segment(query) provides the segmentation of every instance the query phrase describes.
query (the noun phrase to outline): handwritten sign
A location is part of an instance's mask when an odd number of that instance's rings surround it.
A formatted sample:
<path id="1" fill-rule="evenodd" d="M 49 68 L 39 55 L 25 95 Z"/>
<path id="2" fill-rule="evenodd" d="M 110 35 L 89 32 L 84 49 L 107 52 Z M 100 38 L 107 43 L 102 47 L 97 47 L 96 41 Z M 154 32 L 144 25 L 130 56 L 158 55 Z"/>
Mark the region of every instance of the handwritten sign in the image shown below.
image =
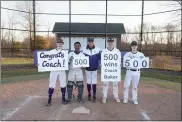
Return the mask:
<path id="1" fill-rule="evenodd" d="M 53 71 L 68 70 L 68 51 L 58 51 L 54 50 L 56 51 L 45 51 L 39 52 L 37 53 L 38 65 L 38 72 Z"/>
<path id="2" fill-rule="evenodd" d="M 76 57 L 74 57 L 73 62 L 73 68 L 85 67 L 89 67 L 89 57 L 87 56 L 81 56 L 83 57 L 78 56 Z"/>
<path id="3" fill-rule="evenodd" d="M 119 52 L 102 52 L 101 55 L 101 65 L 102 63 L 101 72 L 101 81 L 105 82 L 109 82 L 113 81 L 111 82 L 121 81 L 121 65 L 120 67 L 121 63 L 121 53 Z"/>

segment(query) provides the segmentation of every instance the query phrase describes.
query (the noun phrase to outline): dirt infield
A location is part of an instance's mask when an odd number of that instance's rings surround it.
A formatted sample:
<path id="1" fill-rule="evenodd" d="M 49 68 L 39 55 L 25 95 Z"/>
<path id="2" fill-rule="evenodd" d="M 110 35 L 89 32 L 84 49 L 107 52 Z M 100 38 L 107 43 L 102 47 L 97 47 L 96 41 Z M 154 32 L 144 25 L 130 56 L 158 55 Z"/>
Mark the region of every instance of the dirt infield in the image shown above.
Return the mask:
<path id="1" fill-rule="evenodd" d="M 101 104 L 102 94 L 102 87 L 101 82 L 98 83 L 97 90 L 97 103 L 92 103 L 87 101 L 87 91 L 85 86 L 84 92 L 84 96 L 85 103 L 81 105 L 74 100 L 72 104 L 64 105 L 60 104 L 60 91 L 59 82 L 57 84 L 53 98 L 53 105 L 50 107 L 46 107 L 47 99 L 48 79 L 42 79 L 38 80 L 30 81 L 1 85 L 1 95 L 0 100 L 1 108 L 1 112 L 0 116 L 1 120 L 181 120 L 181 92 L 178 92 L 171 90 L 143 83 L 139 83 L 139 105 L 134 105 L 130 100 L 128 104 L 116 103 L 113 98 L 112 93 L 112 85 L 109 86 L 108 100 L 106 104 Z M 90 114 L 75 114 L 77 113 L 72 114 L 72 110 L 81 106 L 90 109 Z M 119 94 L 122 101 L 123 80 L 119 85 Z M 100 79 L 97 80 L 100 81 Z"/>

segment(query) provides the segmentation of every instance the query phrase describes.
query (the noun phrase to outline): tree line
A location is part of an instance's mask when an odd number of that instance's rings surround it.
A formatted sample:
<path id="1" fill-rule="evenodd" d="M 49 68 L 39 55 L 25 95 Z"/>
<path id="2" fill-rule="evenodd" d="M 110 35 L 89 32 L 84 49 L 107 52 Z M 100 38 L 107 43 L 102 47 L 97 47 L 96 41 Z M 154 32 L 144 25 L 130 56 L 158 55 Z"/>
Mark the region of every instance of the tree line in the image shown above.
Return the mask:
<path id="1" fill-rule="evenodd" d="M 16 32 L 16 30 L 9 30 L 7 31 L 2 29 L 1 39 L 1 48 L 13 48 L 15 52 L 16 51 L 20 51 L 23 48 L 30 49 L 29 53 L 31 53 L 34 49 L 49 49 L 55 47 L 55 37 L 51 37 L 48 32 L 47 36 L 36 35 L 36 39 L 34 41 L 34 36 L 33 29 L 34 31 L 33 14 L 33 5 L 32 1 L 19 1 L 15 6 L 17 10 L 29 12 L 27 13 L 19 13 L 20 20 L 19 21 L 15 20 L 15 19 L 14 15 L 8 17 L 8 28 L 16 29 L 17 25 L 21 26 L 24 29 L 29 31 L 27 33 L 23 32 L 22 31 L 22 35 L 24 35 L 24 37 L 23 41 L 20 41 L 19 37 L 17 37 Z M 181 30 L 181 23 L 175 23 L 177 24 L 169 23 L 167 25 L 161 26 L 152 25 L 149 23 L 144 23 L 143 28 L 143 32 L 144 32 L 143 36 L 142 49 L 145 50 L 149 50 L 153 51 L 157 50 L 172 51 L 181 51 L 181 32 L 174 32 L 177 30 Z M 125 27 L 127 33 L 137 32 L 139 34 L 123 34 L 121 37 L 121 50 L 128 50 L 130 49 L 130 45 L 129 45 L 132 40 L 137 40 L 139 44 L 141 43 L 140 36 L 141 25 L 138 25 L 138 26 L 131 29 Z M 39 17 L 36 13 L 36 30 L 37 30 L 44 25 L 40 25 Z M 181 2 L 177 1 L 176 0 L 177 5 L 181 6 Z M 2 21 L 1 26 L 2 28 L 6 26 L 5 25 Z M 50 28 L 49 25 L 47 25 L 49 32 Z M 40 7 L 36 7 L 37 9 Z M 38 6 L 37 3 L 36 6 Z M 179 2 L 180 4 L 177 3 Z M 34 45 L 35 42 L 35 47 Z"/>

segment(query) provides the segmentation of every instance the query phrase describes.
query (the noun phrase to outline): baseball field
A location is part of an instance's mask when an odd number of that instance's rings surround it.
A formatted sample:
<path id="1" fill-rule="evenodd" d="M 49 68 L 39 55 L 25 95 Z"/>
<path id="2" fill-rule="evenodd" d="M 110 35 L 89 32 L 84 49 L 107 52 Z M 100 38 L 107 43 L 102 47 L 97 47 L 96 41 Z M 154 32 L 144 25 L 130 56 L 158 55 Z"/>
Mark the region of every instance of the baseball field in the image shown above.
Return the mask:
<path id="1" fill-rule="evenodd" d="M 108 100 L 106 104 L 101 103 L 102 95 L 102 83 L 100 80 L 100 74 L 98 74 L 97 99 L 96 103 L 94 103 L 87 101 L 87 91 L 85 86 L 84 89 L 84 104 L 78 104 L 75 99 L 72 104 L 64 105 L 60 104 L 61 96 L 59 82 L 57 82 L 55 91 L 53 97 L 53 102 L 51 107 L 46 107 L 47 99 L 47 94 L 49 79 L 49 73 L 38 73 L 36 68 L 19 68 L 15 67 L 14 69 L 2 70 L 1 89 L 1 102 L 0 100 L 1 108 L 1 112 L 0 116 L 1 120 L 181 120 L 181 74 L 168 74 L 155 71 L 151 72 L 143 71 L 139 85 L 138 93 L 139 97 L 139 105 L 134 105 L 131 100 L 126 104 L 122 103 L 116 103 L 113 98 L 112 91 L 112 84 L 110 84 L 109 89 L 108 96 Z M 122 80 L 119 85 L 119 93 L 121 101 L 123 100 L 123 81 L 126 72 L 122 71 Z M 84 82 L 86 81 L 84 74 Z M 131 97 L 131 89 L 130 91 L 130 99 Z"/>

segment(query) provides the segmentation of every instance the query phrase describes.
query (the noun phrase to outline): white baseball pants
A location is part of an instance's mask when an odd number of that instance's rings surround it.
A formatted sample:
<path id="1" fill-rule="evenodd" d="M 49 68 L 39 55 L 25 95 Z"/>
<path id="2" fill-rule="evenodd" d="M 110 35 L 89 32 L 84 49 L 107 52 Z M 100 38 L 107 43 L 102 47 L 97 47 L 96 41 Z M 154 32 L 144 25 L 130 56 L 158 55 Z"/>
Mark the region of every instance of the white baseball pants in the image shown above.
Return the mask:
<path id="1" fill-rule="evenodd" d="M 113 94 L 114 98 L 118 98 L 118 82 L 112 82 L 113 89 L 111 90 L 113 90 Z M 107 98 L 108 88 L 109 82 L 103 82 L 103 97 Z"/>
<path id="2" fill-rule="evenodd" d="M 67 83 L 66 82 L 66 75 L 65 71 L 52 71 L 50 72 L 49 83 L 49 88 L 55 88 L 56 83 L 57 79 L 59 79 L 60 87 L 62 88 L 66 87 Z"/>
<path id="3" fill-rule="evenodd" d="M 126 73 L 124 83 L 124 95 L 123 93 L 124 99 L 128 100 L 129 89 L 131 81 L 132 81 L 132 100 L 137 100 L 137 91 L 138 93 L 137 88 L 139 83 L 140 77 L 140 71 L 133 71 L 127 70 Z"/>
<path id="4" fill-rule="evenodd" d="M 85 71 L 86 75 L 87 84 L 97 84 L 97 70 L 95 71 Z"/>
<path id="5" fill-rule="evenodd" d="M 83 74 L 82 70 L 77 70 L 71 69 L 70 71 L 69 69 L 68 77 L 68 81 L 83 81 Z"/>

